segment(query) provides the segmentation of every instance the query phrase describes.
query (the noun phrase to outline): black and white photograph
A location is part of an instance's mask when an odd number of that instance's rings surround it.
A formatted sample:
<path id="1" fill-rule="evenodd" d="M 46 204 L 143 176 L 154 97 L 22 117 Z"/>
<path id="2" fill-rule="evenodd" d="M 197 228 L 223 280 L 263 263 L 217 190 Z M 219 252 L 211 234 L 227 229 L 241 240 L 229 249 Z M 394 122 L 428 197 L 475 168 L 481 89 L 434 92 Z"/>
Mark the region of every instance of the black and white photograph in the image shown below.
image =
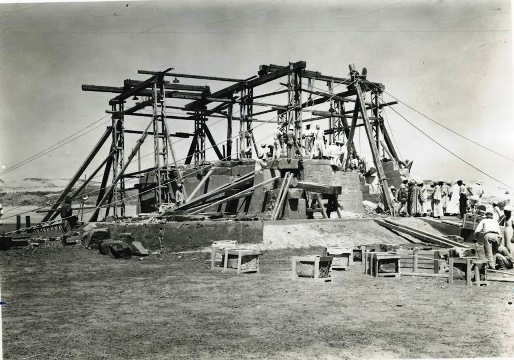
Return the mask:
<path id="1" fill-rule="evenodd" d="M 512 5 L 509 0 L 216 0 L 0 2 L 0 359 L 419 359 L 514 358 L 514 119 Z"/>

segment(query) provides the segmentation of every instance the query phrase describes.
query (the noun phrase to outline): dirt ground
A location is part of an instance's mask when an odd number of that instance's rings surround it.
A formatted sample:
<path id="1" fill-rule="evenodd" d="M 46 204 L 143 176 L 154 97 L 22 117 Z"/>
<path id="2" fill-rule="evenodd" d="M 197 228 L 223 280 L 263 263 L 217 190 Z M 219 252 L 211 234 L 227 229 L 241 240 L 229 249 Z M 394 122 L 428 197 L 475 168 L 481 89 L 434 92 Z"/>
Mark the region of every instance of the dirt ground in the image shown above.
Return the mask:
<path id="1" fill-rule="evenodd" d="M 261 359 L 354 359 L 389 358 L 493 357 L 514 355 L 514 326 L 511 321 L 514 309 L 514 286 L 508 283 L 493 283 L 484 287 L 469 287 L 462 284 L 448 285 L 445 279 L 404 277 L 398 278 L 375 278 L 364 274 L 362 263 L 357 263 L 348 271 L 333 272 L 333 283 L 315 283 L 307 279 L 291 281 L 290 255 L 320 254 L 321 248 L 270 250 L 261 255 L 261 274 L 237 275 L 210 270 L 206 253 L 168 254 L 140 259 L 115 260 L 79 246 L 65 248 L 55 245 L 50 248 L 23 248 L 0 252 L 2 282 L 4 354 L 6 359 L 219 359 L 238 358 Z"/>

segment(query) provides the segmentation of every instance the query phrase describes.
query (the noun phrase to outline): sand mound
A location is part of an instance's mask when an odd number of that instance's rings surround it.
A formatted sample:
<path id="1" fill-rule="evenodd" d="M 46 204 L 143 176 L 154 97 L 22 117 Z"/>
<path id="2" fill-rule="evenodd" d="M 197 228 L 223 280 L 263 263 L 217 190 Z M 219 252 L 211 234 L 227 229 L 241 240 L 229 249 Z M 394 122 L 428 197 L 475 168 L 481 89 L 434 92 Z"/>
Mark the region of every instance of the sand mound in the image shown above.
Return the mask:
<path id="1" fill-rule="evenodd" d="M 313 220 L 305 221 L 294 221 L 266 222 L 264 226 L 263 243 L 253 246 L 263 250 L 268 250 L 288 248 L 301 248 L 313 246 L 352 246 L 381 243 L 388 244 L 410 244 L 406 240 L 394 234 L 376 223 L 371 219 L 346 219 L 342 220 L 331 220 L 317 221 Z"/>

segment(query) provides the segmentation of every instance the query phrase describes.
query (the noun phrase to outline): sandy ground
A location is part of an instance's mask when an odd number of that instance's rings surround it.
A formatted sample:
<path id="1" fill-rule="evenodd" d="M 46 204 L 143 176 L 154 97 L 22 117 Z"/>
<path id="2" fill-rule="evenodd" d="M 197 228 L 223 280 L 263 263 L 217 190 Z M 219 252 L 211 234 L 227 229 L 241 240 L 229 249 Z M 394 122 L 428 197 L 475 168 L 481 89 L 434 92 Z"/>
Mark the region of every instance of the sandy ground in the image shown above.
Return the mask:
<path id="1" fill-rule="evenodd" d="M 139 259 L 115 260 L 81 247 L 59 247 L 54 244 L 52 248 L 14 249 L 0 253 L 2 283 L 4 351 L 7 359 L 224 359 L 233 358 L 264 359 L 332 359 L 480 357 L 514 356 L 514 329 L 511 323 L 514 307 L 513 285 L 505 283 L 493 283 L 485 287 L 469 287 L 462 284 L 448 285 L 445 279 L 404 277 L 400 278 L 375 278 L 364 274 L 362 264 L 356 263 L 349 271 L 333 272 L 333 283 L 315 283 L 309 280 L 291 281 L 290 255 L 319 254 L 322 248 L 266 251 L 261 257 L 261 274 L 236 275 L 209 270 L 206 253 L 170 254 Z"/>
<path id="2" fill-rule="evenodd" d="M 335 219 L 326 221 L 287 221 L 265 222 L 262 244 L 255 245 L 256 248 L 268 250 L 290 248 L 292 249 L 313 246 L 353 246 L 382 243 L 387 244 L 404 244 L 408 243 L 406 240 L 392 233 L 388 230 L 380 226 L 371 219 L 360 219 L 344 220 Z"/>

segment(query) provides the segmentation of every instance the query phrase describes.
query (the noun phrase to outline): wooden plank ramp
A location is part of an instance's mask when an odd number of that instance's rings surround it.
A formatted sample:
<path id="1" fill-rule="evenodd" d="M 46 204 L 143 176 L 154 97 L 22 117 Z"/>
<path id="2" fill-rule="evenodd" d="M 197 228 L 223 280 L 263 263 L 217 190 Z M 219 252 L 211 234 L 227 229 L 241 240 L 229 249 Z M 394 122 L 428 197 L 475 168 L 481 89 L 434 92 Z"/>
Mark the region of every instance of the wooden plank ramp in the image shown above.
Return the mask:
<path id="1" fill-rule="evenodd" d="M 417 238 L 425 242 L 447 248 L 455 247 L 455 246 L 468 248 L 470 245 L 463 244 L 449 239 L 416 229 L 406 225 L 404 225 L 389 219 L 374 219 L 378 224 L 387 228 L 393 230 L 405 233 Z"/>

